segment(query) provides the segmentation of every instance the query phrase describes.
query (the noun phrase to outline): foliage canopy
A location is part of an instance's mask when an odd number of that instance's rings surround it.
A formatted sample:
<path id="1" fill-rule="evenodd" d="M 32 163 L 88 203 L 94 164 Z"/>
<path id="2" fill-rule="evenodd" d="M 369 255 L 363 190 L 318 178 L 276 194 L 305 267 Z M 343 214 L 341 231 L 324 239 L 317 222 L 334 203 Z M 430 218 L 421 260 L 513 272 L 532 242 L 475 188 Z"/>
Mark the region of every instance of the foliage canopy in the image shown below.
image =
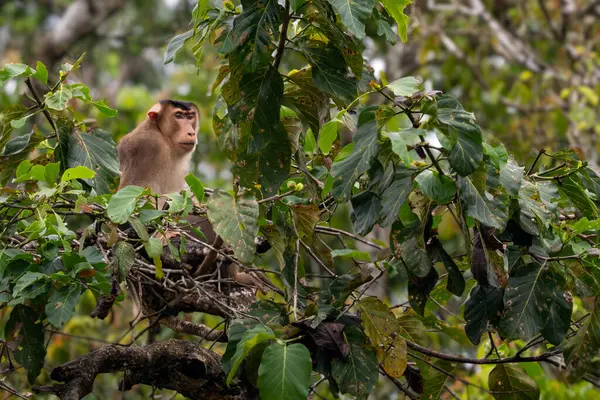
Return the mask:
<path id="1" fill-rule="evenodd" d="M 122 283 L 145 282 L 141 302 L 150 325 L 167 324 L 179 312 L 205 312 L 223 318 L 205 337 L 227 343 L 216 373 L 208 356 L 189 378 L 199 380 L 199 370 L 218 383 L 211 390 L 225 398 L 230 392 L 269 399 L 304 399 L 312 391 L 366 398 L 383 375 L 409 397 L 438 398 L 461 364 L 496 364 L 483 391 L 497 398 L 539 398 L 540 389 L 519 363 L 537 362 L 556 366 L 569 382 L 584 380 L 598 383 L 600 339 L 600 270 L 598 246 L 600 179 L 574 151 L 541 152 L 528 169 L 518 165 L 503 146 L 487 145 L 475 117 L 450 95 L 424 89 L 415 77 L 377 81 L 362 54 L 366 23 L 373 23 L 387 40 L 406 39 L 408 17 L 403 12 L 410 1 L 338 0 L 242 0 L 240 7 L 226 1 L 218 9 L 200 0 L 193 12 L 191 29 L 171 39 L 164 60 L 171 63 L 186 43 L 191 44 L 199 67 L 209 46 L 224 60 L 216 83 L 222 91 L 212 119 L 218 142 L 234 165 L 233 190 L 208 189 L 192 174 L 186 179 L 191 189 L 168 195 L 168 210 L 157 210 L 152 206 L 155 196 L 147 189 L 131 186 L 113 194 L 119 171 L 115 145 L 108 133 L 90 127 L 73 105 L 85 104 L 110 117 L 117 113 L 104 102 L 92 99 L 89 88 L 68 78 L 84 59 L 62 66 L 54 81 L 44 65 L 8 64 L 0 72 L 0 85 L 11 79 L 24 80 L 32 99 L 1 112 L 0 183 L 0 303 L 9 310 L 1 348 L 25 370 L 32 386 L 44 368 L 46 331 L 64 327 L 86 290 L 99 300 L 93 316 L 105 317 L 115 301 L 123 301 Z M 277 289 L 251 299 L 252 305 L 232 306 L 212 281 L 196 277 L 185 266 L 194 255 L 190 248 L 211 249 L 187 233 L 175 239 L 165 233 L 185 224 L 189 213 L 205 215 L 228 246 L 217 250 L 219 263 L 234 263 L 269 277 Z M 392 307 L 387 300 L 365 294 L 385 275 L 404 277 L 408 301 Z M 50 386 L 61 398 L 88 394 L 74 372 L 61 365 L 50 377 L 66 384 Z M 468 350 L 483 340 L 490 343 L 486 357 L 472 358 L 434 351 L 429 345 L 449 338 Z M 175 390 L 191 398 L 203 398 L 202 385 L 135 376 L 128 383 L 144 383 Z M 462 244 L 453 248 L 437 233 L 442 221 L 452 221 L 461 233 Z M 377 227 L 389 229 L 389 246 L 367 236 Z M 267 256 L 257 255 L 257 237 L 266 238 L 271 248 Z M 351 229 L 338 222 L 351 204 Z M 148 288 L 164 288 L 166 307 Z M 461 316 L 447 313 L 446 305 L 459 302 Z M 537 168 L 539 157 L 551 159 L 551 168 Z"/>

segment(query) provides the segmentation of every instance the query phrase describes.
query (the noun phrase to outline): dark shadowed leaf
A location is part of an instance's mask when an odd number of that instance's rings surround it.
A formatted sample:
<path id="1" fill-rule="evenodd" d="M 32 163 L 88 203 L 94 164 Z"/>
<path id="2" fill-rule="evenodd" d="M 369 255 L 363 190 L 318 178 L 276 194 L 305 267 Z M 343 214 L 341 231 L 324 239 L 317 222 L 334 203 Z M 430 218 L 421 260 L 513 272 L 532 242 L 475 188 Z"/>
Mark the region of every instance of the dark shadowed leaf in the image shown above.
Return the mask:
<path id="1" fill-rule="evenodd" d="M 163 63 L 166 64 L 171 63 L 174 59 L 175 55 L 179 49 L 181 49 L 185 43 L 194 33 L 194 29 L 190 29 L 190 30 L 181 34 L 177 35 L 171 39 L 167 47 Z"/>
<path id="2" fill-rule="evenodd" d="M 356 231 L 359 235 L 366 235 L 371 232 L 379 217 L 381 207 L 381 203 L 379 198 L 374 192 L 366 191 L 352 197 L 351 202 L 353 209 L 351 217 Z"/>
<path id="3" fill-rule="evenodd" d="M 497 400 L 537 400 L 540 396 L 540 391 L 535 381 L 521 368 L 513 365 L 505 364 L 499 364 L 491 372 L 489 376 L 488 383 L 490 390 L 493 391 L 493 397 Z"/>
<path id="4" fill-rule="evenodd" d="M 471 176 L 466 178 L 458 177 L 459 193 L 466 207 L 466 214 L 479 221 L 486 226 L 496 228 L 501 231 L 505 228 L 508 218 L 508 206 L 499 199 L 494 197 L 488 191 L 481 191 L 480 186 L 480 182 L 476 182 L 479 178 Z"/>
<path id="5" fill-rule="evenodd" d="M 348 157 L 341 161 L 334 163 L 332 170 L 332 176 L 334 177 L 333 194 L 336 199 L 340 202 L 345 202 L 350 197 L 353 185 L 360 176 L 368 170 L 372 161 L 376 155 L 379 148 L 377 141 L 378 137 L 378 130 L 376 121 L 372 121 L 361 126 L 354 135 L 353 140 L 355 144 L 353 152 Z"/>
<path id="6" fill-rule="evenodd" d="M 593 365 L 592 360 L 597 357 L 600 346 L 600 296 L 596 296 L 591 314 L 581 328 L 579 332 L 576 336 L 569 340 L 564 352 L 567 366 L 567 373 L 572 381 L 580 379 L 588 369 L 592 372 Z"/>
<path id="7" fill-rule="evenodd" d="M 401 166 L 397 166 L 396 165 L 392 183 L 383 191 L 382 196 L 381 205 L 382 209 L 379 224 L 384 228 L 392 225 L 397 219 L 401 207 L 406 201 L 413 188 L 412 179 L 415 170 L 408 169 Z"/>
<path id="8" fill-rule="evenodd" d="M 428 275 L 424 278 L 420 278 L 409 273 L 408 289 L 409 297 L 409 303 L 414 310 L 421 315 L 424 315 L 425 306 L 430 293 L 436 285 L 439 276 L 435 268 L 431 267 Z"/>
<path id="9" fill-rule="evenodd" d="M 448 279 L 447 290 L 457 296 L 462 296 L 465 288 L 465 281 L 462 273 L 450 255 L 446 251 L 437 238 L 433 238 L 427 247 L 427 251 L 431 258 L 435 261 L 443 263 L 448 274 Z"/>
<path id="10" fill-rule="evenodd" d="M 499 323 L 499 330 L 506 339 L 519 339 L 528 340 L 539 333 L 543 333 L 545 338 L 554 344 L 560 344 L 569 326 L 572 309 L 572 298 L 570 293 L 564 291 L 561 287 L 564 283 L 558 273 L 537 263 L 522 264 L 513 271 L 506 287 L 504 297 L 505 311 Z"/>
<path id="11" fill-rule="evenodd" d="M 482 334 L 487 331 L 489 323 L 494 324 L 498 321 L 500 313 L 503 307 L 503 290 L 499 288 L 477 285 L 473 289 L 465 305 L 464 313 L 464 317 L 466 321 L 465 330 L 467 335 L 473 344 L 479 344 L 480 340 Z"/>
<path id="12" fill-rule="evenodd" d="M 437 400 L 444 391 L 444 385 L 449 376 L 453 374 L 455 367 L 456 366 L 445 360 L 437 360 L 430 366 L 425 378 L 424 387 L 424 391 L 421 398 L 426 399 Z M 446 373 L 440 371 L 440 369 L 446 372 Z"/>
<path id="13" fill-rule="evenodd" d="M 331 372 L 341 392 L 353 395 L 358 399 L 367 399 L 378 379 L 378 371 L 376 354 L 374 349 L 366 343 L 366 337 L 358 327 L 354 326 L 349 326 L 343 331 L 349 346 L 349 354 L 347 359 L 333 359 Z"/>
<path id="14" fill-rule="evenodd" d="M 450 202 L 456 193 L 456 184 L 452 179 L 444 175 L 440 175 L 437 171 L 426 170 L 417 175 L 415 180 L 419 185 L 419 189 L 429 198 L 440 204 L 445 204 Z"/>
<path id="15" fill-rule="evenodd" d="M 44 329 L 43 324 L 39 321 L 40 316 L 30 307 L 23 305 L 17 305 L 12 311 L 4 330 L 4 337 L 9 339 L 20 324 L 20 333 L 23 337 L 18 349 L 15 352 L 16 361 L 26 369 L 29 383 L 33 384 L 35 380 L 40 373 L 43 366 L 46 353 L 46 349 L 44 341 Z"/>

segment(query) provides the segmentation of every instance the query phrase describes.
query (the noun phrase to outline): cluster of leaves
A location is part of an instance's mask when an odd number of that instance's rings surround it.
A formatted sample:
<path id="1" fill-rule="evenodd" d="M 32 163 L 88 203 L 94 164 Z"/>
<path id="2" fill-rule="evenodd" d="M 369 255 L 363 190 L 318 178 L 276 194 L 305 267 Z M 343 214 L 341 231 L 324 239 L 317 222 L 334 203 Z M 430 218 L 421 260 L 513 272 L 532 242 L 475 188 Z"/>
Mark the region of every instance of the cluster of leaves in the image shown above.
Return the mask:
<path id="1" fill-rule="evenodd" d="M 248 316 L 230 321 L 223 366 L 230 384 L 241 371 L 265 399 L 305 399 L 314 383 L 325 377 L 330 391 L 367 398 L 381 374 L 430 398 L 438 397 L 456 365 L 442 359 L 433 365 L 417 355 L 427 349 L 427 330 L 448 336 L 466 346 L 467 340 L 477 345 L 483 335 L 530 342 L 553 344 L 552 356 L 563 351 L 567 376 L 574 381 L 595 376 L 600 339 L 600 272 L 597 245 L 600 178 L 570 151 L 539 155 L 553 160 L 551 169 L 521 168 L 502 147 L 486 144 L 473 115 L 451 96 L 421 91 L 416 78 L 377 83 L 361 54 L 366 22 L 374 21 L 380 34 L 395 40 L 390 23 L 395 19 L 401 38 L 406 34 L 405 1 L 339 0 L 286 1 L 284 6 L 273 0 L 243 0 L 239 8 L 226 1 L 221 9 L 211 9 L 206 0 L 200 0 L 194 11 L 191 30 L 172 39 L 164 61 L 169 62 L 186 41 L 194 41 L 194 51 L 200 63 L 202 48 L 212 45 L 225 61 L 216 85 L 222 85 L 221 98 L 212 119 L 219 143 L 234 163 L 235 191 L 214 190 L 207 202 L 207 216 L 222 239 L 233 246 L 236 260 L 249 266 L 262 261 L 255 256 L 256 236 L 265 236 L 271 244 L 274 270 L 285 295 L 254 303 Z M 72 310 L 73 300 L 55 297 L 75 286 L 109 291 L 107 272 L 86 275 L 107 265 L 102 255 L 86 248 L 86 231 L 75 237 L 55 209 L 81 210 L 94 217 L 93 231 L 129 221 L 156 267 L 156 278 L 161 280 L 161 241 L 148 236 L 147 225 L 160 230 L 164 220 L 174 221 L 193 210 L 190 193 L 170 194 L 168 211 L 152 209 L 152 196 L 145 188 L 129 187 L 112 196 L 105 194 L 114 165 L 114 146 L 99 135 L 79 132 L 76 119 L 50 107 L 47 100 L 20 114 L 2 114 L 4 150 L 25 134 L 8 139 L 25 112 L 43 112 L 54 131 L 37 142 L 28 139 L 9 160 L 15 167 L 6 177 L 35 184 L 34 188 L 2 189 L 0 216 L 7 228 L 1 239 L 8 247 L 0 253 L 0 274 L 8 301 L 16 301 L 8 327 L 26 341 L 44 339 L 39 327 L 31 337 L 27 328 L 38 320 L 65 321 L 47 308 Z M 490 375 L 489 387 L 497 398 L 515 395 L 537 398 L 540 390 L 521 368 L 499 364 Z M 362 294 L 385 272 L 407 276 L 408 306 L 391 308 L 382 301 Z M 355 249 L 346 239 L 357 239 L 377 250 L 385 246 L 363 238 L 377 226 L 390 229 L 390 254 L 372 254 Z M 465 324 L 445 322 L 435 311 L 456 296 L 468 296 L 463 312 Z M 450 252 L 437 231 L 444 218 L 455 222 L 465 245 Z M 117 272 L 128 269 L 132 246 L 113 237 L 109 242 Z M 330 226 L 349 201 L 356 235 Z M 192 192 L 202 204 L 205 189 L 192 175 L 186 178 Z M 47 291 L 26 299 L 31 305 L 20 304 L 27 287 L 33 290 L 50 281 Z M 370 96 L 383 98 L 383 105 L 362 106 L 359 101 Z M 179 248 L 167 243 L 171 254 L 180 255 L 186 251 L 184 240 Z M 26 161 L 34 148 L 44 150 L 34 162 Z M 26 79 L 39 78 L 38 68 L 25 73 Z M 49 96 L 68 86 L 62 78 Z M 91 143 L 98 140 L 81 152 L 75 143 Z M 33 380 L 39 371 L 24 364 Z M 284 64 L 295 68 L 284 74 L 278 68 Z M 97 155 L 111 145 L 106 159 Z M 585 302 L 592 308 L 588 316 L 582 308 Z M 46 263 L 58 267 L 46 274 Z M 61 126 L 70 128 L 65 140 Z M 82 189 L 94 190 L 87 198 Z M 48 254 L 37 254 L 48 245 Z"/>

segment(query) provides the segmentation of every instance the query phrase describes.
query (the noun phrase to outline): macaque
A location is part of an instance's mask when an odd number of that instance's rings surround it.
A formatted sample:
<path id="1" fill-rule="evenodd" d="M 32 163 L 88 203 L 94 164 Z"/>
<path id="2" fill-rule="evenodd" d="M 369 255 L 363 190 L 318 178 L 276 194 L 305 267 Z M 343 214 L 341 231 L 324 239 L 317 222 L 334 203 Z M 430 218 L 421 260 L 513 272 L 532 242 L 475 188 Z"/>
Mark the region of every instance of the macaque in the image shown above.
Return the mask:
<path id="1" fill-rule="evenodd" d="M 196 105 L 190 102 L 171 100 L 161 100 L 148 111 L 146 119 L 120 141 L 117 148 L 122 172 L 119 190 L 129 185 L 148 187 L 155 193 L 162 195 L 182 191 L 186 187 L 185 177 L 189 171 L 189 164 L 197 143 L 199 111 Z M 224 273 L 240 283 L 264 289 L 264 283 L 251 275 L 240 271 L 237 265 L 231 264 Z M 204 233 L 207 241 L 217 248 L 221 246 L 222 240 L 214 231 L 209 221 L 205 219 L 198 220 L 199 217 L 190 215 L 188 219 L 193 225 L 199 224 L 198 228 Z M 208 261 L 202 263 L 195 275 L 199 276 L 207 274 L 216 255 L 211 251 L 206 257 Z M 167 199 L 161 195 L 157 207 L 161 210 Z"/>

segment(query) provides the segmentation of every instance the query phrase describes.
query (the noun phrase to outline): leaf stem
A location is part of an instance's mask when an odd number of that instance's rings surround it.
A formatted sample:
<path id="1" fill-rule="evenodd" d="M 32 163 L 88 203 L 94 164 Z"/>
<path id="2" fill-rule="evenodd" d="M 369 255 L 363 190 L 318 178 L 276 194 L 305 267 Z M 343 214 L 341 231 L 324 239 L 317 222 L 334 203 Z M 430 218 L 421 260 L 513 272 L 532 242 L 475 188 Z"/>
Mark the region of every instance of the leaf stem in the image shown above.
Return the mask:
<path id="1" fill-rule="evenodd" d="M 531 175 L 535 166 L 539 160 L 542 154 L 546 154 L 545 151 L 545 149 L 541 149 L 535 159 L 533 163 L 528 171 L 526 175 Z"/>
<path id="2" fill-rule="evenodd" d="M 36 103 L 38 108 L 41 110 L 53 129 L 56 135 L 58 136 L 58 130 L 55 123 L 47 109 L 45 107 L 44 102 L 41 101 L 29 77 L 25 81 L 26 85 L 30 91 Z"/>

